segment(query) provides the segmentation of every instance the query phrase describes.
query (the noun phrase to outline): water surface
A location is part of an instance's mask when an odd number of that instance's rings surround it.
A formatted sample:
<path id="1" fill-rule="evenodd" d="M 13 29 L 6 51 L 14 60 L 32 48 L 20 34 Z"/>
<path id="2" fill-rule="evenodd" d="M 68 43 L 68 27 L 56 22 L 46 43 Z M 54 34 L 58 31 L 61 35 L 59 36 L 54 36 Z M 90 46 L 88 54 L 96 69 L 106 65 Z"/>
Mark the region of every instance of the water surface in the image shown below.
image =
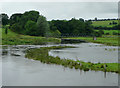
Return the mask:
<path id="1" fill-rule="evenodd" d="M 5 53 L 2 57 L 2 77 L 3 86 L 117 86 L 118 84 L 118 74 L 114 73 L 110 73 L 110 72 L 105 73 L 100 71 L 96 72 L 94 71 L 90 71 L 86 72 L 78 70 L 66 68 L 62 67 L 64 66 L 56 65 L 44 64 L 39 61 L 35 61 L 31 59 L 26 58 L 24 57 L 25 53 L 25 51 L 27 48 L 44 47 L 42 46 L 24 46 L 20 45 L 22 46 L 7 46 L 7 48 L 3 50 L 8 52 L 9 53 Z M 13 53 L 17 55 L 18 54 L 21 56 L 14 56 L 12 55 Z M 47 45 L 50 46 L 52 45 Z M 73 51 L 74 53 L 74 50 Z"/>
<path id="2" fill-rule="evenodd" d="M 106 46 L 101 44 L 91 43 L 83 43 L 79 44 L 70 44 L 75 46 L 79 48 L 71 48 L 57 49 L 51 50 L 49 53 L 49 55 L 54 56 L 58 56 L 62 58 L 62 59 L 66 58 L 66 59 L 81 60 L 85 62 L 89 62 L 98 63 L 98 62 L 105 63 L 117 63 L 118 61 L 118 47 L 114 46 Z"/>

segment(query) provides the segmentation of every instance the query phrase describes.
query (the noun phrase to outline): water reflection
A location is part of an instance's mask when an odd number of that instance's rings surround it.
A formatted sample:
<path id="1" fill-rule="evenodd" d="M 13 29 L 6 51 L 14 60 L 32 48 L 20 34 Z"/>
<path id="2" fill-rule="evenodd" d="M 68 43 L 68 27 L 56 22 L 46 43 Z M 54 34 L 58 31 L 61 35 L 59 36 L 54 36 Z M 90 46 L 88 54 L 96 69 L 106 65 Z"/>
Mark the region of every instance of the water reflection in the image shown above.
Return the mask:
<path id="1" fill-rule="evenodd" d="M 106 79 L 106 72 L 104 72 L 104 76 Z"/>

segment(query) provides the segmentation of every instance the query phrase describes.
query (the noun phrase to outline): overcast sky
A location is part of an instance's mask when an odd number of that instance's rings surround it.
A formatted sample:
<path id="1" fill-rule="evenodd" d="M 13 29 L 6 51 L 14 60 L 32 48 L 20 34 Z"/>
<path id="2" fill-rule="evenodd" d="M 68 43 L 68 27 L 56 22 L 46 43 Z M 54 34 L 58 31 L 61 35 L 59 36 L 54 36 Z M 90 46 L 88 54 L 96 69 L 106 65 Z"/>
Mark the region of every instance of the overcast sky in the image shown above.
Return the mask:
<path id="1" fill-rule="evenodd" d="M 9 15 L 10 16 L 14 13 L 24 13 L 25 11 L 34 10 L 38 11 L 48 19 L 46 20 L 59 19 L 70 19 L 74 17 L 76 18 L 93 19 L 96 17 L 99 18 L 118 18 L 118 3 L 116 2 L 3 2 L 2 4 L 1 2 L 2 9 L 0 11 L 3 13 L 5 13 Z"/>

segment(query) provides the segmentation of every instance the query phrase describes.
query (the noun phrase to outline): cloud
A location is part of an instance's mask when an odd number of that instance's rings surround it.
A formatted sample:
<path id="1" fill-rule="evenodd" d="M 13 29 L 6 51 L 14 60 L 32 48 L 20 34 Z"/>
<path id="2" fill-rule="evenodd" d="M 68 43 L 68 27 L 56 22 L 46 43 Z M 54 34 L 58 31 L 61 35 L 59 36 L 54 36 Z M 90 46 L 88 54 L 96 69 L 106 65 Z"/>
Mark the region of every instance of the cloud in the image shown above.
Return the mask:
<path id="1" fill-rule="evenodd" d="M 119 0 L 0 0 L 0 2 L 119 2 Z"/>
<path id="2" fill-rule="evenodd" d="M 116 2 L 4 2 L 6 3 L 2 3 L 2 9 L 1 11 L 8 14 L 9 16 L 13 14 L 14 13 L 24 13 L 26 11 L 32 10 L 36 10 L 40 12 L 40 14 L 45 15 L 48 20 L 55 19 L 71 19 L 72 17 L 79 18 L 89 19 L 93 18 L 92 19 L 96 17 L 101 18 L 117 18 L 118 14 L 118 3 Z"/>

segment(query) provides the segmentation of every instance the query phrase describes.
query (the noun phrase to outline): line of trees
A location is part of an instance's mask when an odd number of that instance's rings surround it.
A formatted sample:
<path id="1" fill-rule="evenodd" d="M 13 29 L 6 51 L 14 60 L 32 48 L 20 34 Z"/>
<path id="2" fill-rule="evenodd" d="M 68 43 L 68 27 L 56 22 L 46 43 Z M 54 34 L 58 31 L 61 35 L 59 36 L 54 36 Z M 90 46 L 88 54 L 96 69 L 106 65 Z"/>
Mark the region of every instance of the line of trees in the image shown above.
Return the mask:
<path id="1" fill-rule="evenodd" d="M 110 21 L 115 20 L 120 20 L 118 18 L 116 19 L 115 18 L 111 19 L 107 18 L 109 19 L 98 19 L 96 16 L 95 19 L 90 19 L 90 21 Z"/>
<path id="2" fill-rule="evenodd" d="M 12 14 L 12 15 L 9 19 L 7 15 L 8 14 L 1 14 L 2 18 L 2 25 L 8 25 L 8 24 L 10 25 L 10 29 L 15 32 L 21 34 L 35 36 L 41 36 L 52 37 L 69 36 L 101 36 L 102 34 L 102 32 L 100 31 L 96 32 L 95 30 L 94 32 L 94 27 L 90 24 L 92 24 L 92 21 L 88 20 L 85 20 L 81 18 L 79 19 L 72 18 L 71 20 L 57 20 L 47 21 L 45 17 L 41 15 L 40 14 L 38 11 L 31 10 L 33 11 L 26 11 L 26 12 L 22 14 L 20 13 Z M 95 28 L 98 29 L 100 28 Z"/>
<path id="3" fill-rule="evenodd" d="M 85 20 L 80 18 L 80 19 L 71 18 L 73 19 L 66 21 L 68 20 L 55 20 L 49 21 L 50 27 L 50 28 L 52 31 L 59 30 L 60 31 L 62 36 L 91 36 L 95 33 L 94 32 L 92 25 L 91 26 L 92 22 L 90 21 L 83 21 Z"/>
<path id="4" fill-rule="evenodd" d="M 109 27 L 101 27 L 103 26 L 93 27 L 93 28 L 97 30 L 102 30 L 100 29 L 105 30 L 116 30 L 120 29 L 119 25 L 115 25 L 117 26 Z"/>

